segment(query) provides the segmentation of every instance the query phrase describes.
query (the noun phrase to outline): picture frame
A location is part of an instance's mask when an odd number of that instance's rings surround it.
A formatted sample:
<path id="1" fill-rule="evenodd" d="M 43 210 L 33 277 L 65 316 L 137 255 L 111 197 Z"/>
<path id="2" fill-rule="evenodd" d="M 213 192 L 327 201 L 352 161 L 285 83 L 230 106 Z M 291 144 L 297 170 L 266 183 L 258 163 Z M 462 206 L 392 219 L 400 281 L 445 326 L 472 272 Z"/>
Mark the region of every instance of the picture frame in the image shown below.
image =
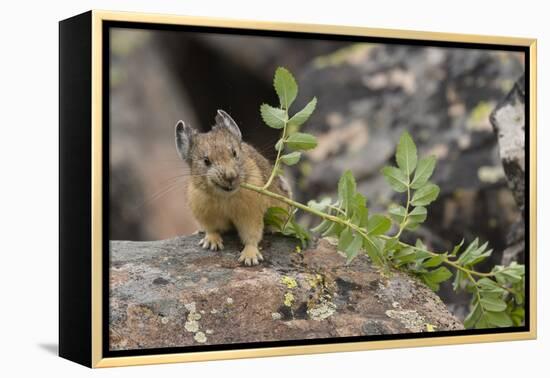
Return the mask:
<path id="1" fill-rule="evenodd" d="M 534 339 L 537 333 L 536 320 L 536 221 L 536 147 L 536 39 L 352 27 L 346 26 L 282 23 L 181 16 L 102 11 L 93 10 L 59 22 L 59 60 L 60 194 L 59 299 L 59 356 L 89 367 L 106 367 L 319 353 Z M 110 143 L 109 124 L 112 115 L 109 111 L 110 71 L 109 31 L 117 27 L 147 30 L 168 30 L 182 32 L 259 35 L 279 38 L 332 39 L 431 47 L 513 51 L 523 55 L 525 75 L 525 209 L 525 317 L 523 325 L 506 328 L 456 330 L 427 333 L 363 335 L 303 340 L 276 340 L 272 342 L 238 342 L 214 345 L 196 345 L 191 348 L 173 346 L 123 350 L 111 350 L 109 340 L 110 311 L 109 290 L 110 261 L 109 256 L 109 163 Z"/>

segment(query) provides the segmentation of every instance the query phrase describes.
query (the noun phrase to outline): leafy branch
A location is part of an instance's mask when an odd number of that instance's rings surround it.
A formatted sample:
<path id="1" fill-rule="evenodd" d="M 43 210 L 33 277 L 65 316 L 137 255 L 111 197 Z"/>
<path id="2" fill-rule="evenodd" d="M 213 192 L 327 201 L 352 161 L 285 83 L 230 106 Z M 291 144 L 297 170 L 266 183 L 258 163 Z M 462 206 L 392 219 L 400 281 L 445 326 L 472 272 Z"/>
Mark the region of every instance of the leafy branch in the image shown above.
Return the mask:
<path id="1" fill-rule="evenodd" d="M 386 166 L 380 171 L 394 191 L 407 194 L 404 205 L 393 205 L 388 210 L 388 215 L 378 214 L 369 214 L 366 197 L 357 191 L 356 183 L 351 171 L 345 171 L 338 182 L 338 199 L 325 198 L 319 201 L 310 200 L 306 205 L 269 190 L 271 183 L 281 172 L 281 165 L 293 165 L 299 162 L 302 152 L 316 147 L 317 143 L 315 136 L 298 131 L 315 110 L 317 99 L 313 98 L 304 108 L 290 117 L 289 110 L 298 93 L 298 87 L 291 73 L 283 68 L 278 68 L 275 73 L 274 86 L 280 102 L 279 108 L 264 104 L 260 108 L 262 118 L 269 127 L 282 130 L 281 136 L 275 145 L 277 155 L 271 175 L 263 187 L 243 182 L 242 187 L 273 198 L 291 206 L 290 212 L 280 207 L 269 208 L 264 221 L 286 235 L 296 236 L 304 246 L 311 237 L 309 232 L 295 221 L 296 211 L 304 211 L 321 218 L 321 222 L 311 231 L 324 237 L 334 238 L 338 243 L 338 250 L 344 253 L 349 263 L 361 252 L 367 253 L 372 262 L 388 273 L 391 267 L 404 270 L 416 276 L 435 291 L 439 290 L 440 284 L 452 278 L 454 273 L 453 287 L 455 291 L 464 290 L 472 294 L 471 311 L 464 321 L 467 328 L 507 327 L 522 324 L 524 320 L 524 266 L 514 262 L 507 266 L 496 266 L 489 272 L 477 272 L 474 267 L 487 259 L 492 253 L 487 243 L 480 245 L 477 238 L 463 250 L 464 241 L 455 246 L 452 251 L 438 252 L 430 251 L 419 238 L 414 245 L 403 242 L 400 238 L 405 231 L 413 231 L 427 219 L 427 206 L 436 200 L 440 192 L 439 186 L 429 181 L 436 167 L 436 159 L 433 155 L 418 160 L 417 149 L 412 137 L 405 131 L 400 138 L 395 155 L 397 166 Z M 387 234 L 392 230 L 396 230 L 392 236 Z"/>

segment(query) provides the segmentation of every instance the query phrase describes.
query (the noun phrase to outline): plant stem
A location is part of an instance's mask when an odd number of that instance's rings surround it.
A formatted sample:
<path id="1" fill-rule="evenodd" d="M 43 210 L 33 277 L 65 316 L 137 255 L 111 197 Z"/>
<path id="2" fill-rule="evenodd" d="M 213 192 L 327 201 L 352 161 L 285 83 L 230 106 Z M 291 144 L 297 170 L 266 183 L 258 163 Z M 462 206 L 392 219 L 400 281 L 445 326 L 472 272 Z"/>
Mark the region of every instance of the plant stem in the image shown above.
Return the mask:
<path id="1" fill-rule="evenodd" d="M 285 196 L 272 192 L 261 187 L 256 186 L 248 183 L 242 183 L 241 187 L 248 189 L 273 198 L 292 206 L 315 215 L 323 219 L 331 221 L 345 226 L 350 228 L 360 234 L 364 238 L 370 240 L 370 238 L 362 228 L 348 221 L 326 213 L 319 211 L 301 203 L 295 201 Z"/>
<path id="2" fill-rule="evenodd" d="M 403 219 L 403 220 L 399 226 L 399 229 L 397 233 L 393 237 L 393 238 L 398 239 L 402 233 L 406 226 L 408 219 L 408 215 L 410 204 L 410 187 L 408 183 L 407 188 L 407 198 L 405 210 L 405 215 Z"/>
<path id="3" fill-rule="evenodd" d="M 286 133 L 288 122 L 287 120 L 284 124 L 281 139 L 282 140 L 281 147 L 278 149 L 277 154 L 273 168 L 270 176 L 266 183 L 263 187 L 264 191 L 268 189 L 272 183 L 272 182 L 277 175 L 278 169 L 279 171 L 281 153 L 284 149 L 284 145 L 286 142 Z M 288 120 L 288 111 L 286 111 L 287 117 Z"/>

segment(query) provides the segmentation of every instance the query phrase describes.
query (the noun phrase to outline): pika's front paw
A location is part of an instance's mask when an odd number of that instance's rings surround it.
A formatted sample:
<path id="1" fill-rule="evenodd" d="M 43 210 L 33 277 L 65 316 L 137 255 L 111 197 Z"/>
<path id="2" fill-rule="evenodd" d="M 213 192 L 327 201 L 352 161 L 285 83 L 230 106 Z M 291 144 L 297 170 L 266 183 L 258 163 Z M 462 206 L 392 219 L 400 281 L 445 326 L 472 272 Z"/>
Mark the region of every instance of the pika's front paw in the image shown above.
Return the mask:
<path id="1" fill-rule="evenodd" d="M 254 265 L 258 265 L 259 261 L 263 261 L 263 257 L 256 246 L 247 245 L 243 249 L 239 258 L 238 261 L 243 263 L 248 266 Z"/>
<path id="2" fill-rule="evenodd" d="M 199 245 L 203 247 L 205 249 L 209 249 L 214 251 L 218 250 L 222 250 L 224 248 L 223 244 L 223 240 L 220 234 L 216 233 L 206 233 L 204 237 L 199 241 Z"/>

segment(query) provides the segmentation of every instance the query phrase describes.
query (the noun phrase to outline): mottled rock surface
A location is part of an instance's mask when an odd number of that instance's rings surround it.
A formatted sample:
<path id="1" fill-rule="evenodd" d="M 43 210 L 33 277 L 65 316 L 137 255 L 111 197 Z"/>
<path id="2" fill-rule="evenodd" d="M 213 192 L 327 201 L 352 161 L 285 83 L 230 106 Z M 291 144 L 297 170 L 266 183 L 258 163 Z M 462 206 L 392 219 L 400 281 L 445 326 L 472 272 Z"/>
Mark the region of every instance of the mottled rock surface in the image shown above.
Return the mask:
<path id="1" fill-rule="evenodd" d="M 507 265 L 512 261 L 524 262 L 525 252 L 525 185 L 526 181 L 525 170 L 526 155 L 525 144 L 525 78 L 521 77 L 515 84 L 511 91 L 499 104 L 492 113 L 490 119 L 495 132 L 498 136 L 499 152 L 508 185 L 512 192 L 518 207 L 521 211 L 522 217 L 511 226 L 507 236 L 507 245 L 502 254 L 502 264 Z"/>
<path id="2" fill-rule="evenodd" d="M 506 178 L 519 208 L 524 212 L 525 200 L 525 86 L 525 81 L 523 77 L 517 81 L 513 88 L 503 101 L 498 105 L 492 113 L 490 119 L 495 131 L 498 136 L 499 152 L 506 175 Z"/>
<path id="3" fill-rule="evenodd" d="M 110 346 L 112 350 L 300 339 L 421 332 L 463 329 L 462 324 L 450 313 L 437 295 L 416 279 L 396 270 L 387 276 L 382 275 L 365 257 L 356 258 L 349 266 L 328 240 L 322 239 L 309 249 L 302 251 L 296 249 L 296 240 L 268 234 L 262 243 L 263 264 L 255 267 L 244 267 L 236 262 L 241 245 L 235 236 L 225 236 L 225 250 L 221 252 L 204 251 L 197 246 L 200 236 L 195 235 L 154 242 L 111 241 L 110 298 Z"/>

